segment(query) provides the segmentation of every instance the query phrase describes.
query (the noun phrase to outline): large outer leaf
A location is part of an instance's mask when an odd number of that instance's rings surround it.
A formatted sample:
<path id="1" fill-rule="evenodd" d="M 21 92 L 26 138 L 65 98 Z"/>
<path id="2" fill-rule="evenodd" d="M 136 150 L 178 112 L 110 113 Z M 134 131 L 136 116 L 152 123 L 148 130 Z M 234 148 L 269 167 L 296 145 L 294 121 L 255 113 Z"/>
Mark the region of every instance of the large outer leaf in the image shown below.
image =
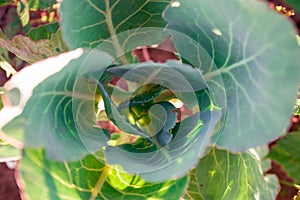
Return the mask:
<path id="1" fill-rule="evenodd" d="M 35 147 L 45 147 L 47 156 L 53 159 L 64 160 L 77 159 L 92 151 L 99 150 L 108 140 L 106 131 L 96 127 L 96 113 L 95 108 L 97 84 L 88 80 L 88 75 L 100 76 L 107 66 L 111 64 L 112 58 L 105 53 L 96 51 L 92 52 L 85 51 L 79 50 L 71 52 L 36 63 L 26 68 L 17 74 L 8 82 L 4 86 L 7 105 L 0 111 L 0 128 L 7 134 L 24 142 L 26 146 Z"/>
<path id="2" fill-rule="evenodd" d="M 167 0 L 92 0 L 63 0 L 61 7 L 61 13 L 63 32 L 67 43 L 72 50 L 79 47 L 94 47 L 109 38 L 125 31 L 138 28 L 147 27 L 165 27 L 165 21 L 163 21 L 161 13 L 169 1 Z M 115 40 L 112 40 L 117 51 L 122 51 L 123 44 Z M 126 36 L 129 38 L 137 32 L 133 32 Z"/>
<path id="3" fill-rule="evenodd" d="M 277 178 L 273 175 L 262 176 L 264 168 L 257 152 L 252 149 L 251 152 L 247 152 L 238 154 L 232 154 L 227 151 L 222 150 L 218 150 L 214 148 L 206 157 L 202 159 L 196 169 L 196 179 L 198 187 L 204 199 L 218 199 L 229 200 L 236 199 L 251 200 L 255 199 L 268 200 L 275 199 L 279 186 Z"/>
<path id="4" fill-rule="evenodd" d="M 132 175 L 122 173 L 110 168 L 91 155 L 87 156 L 79 161 L 67 163 L 62 163 L 50 161 L 46 159 L 43 150 L 34 150 L 26 149 L 18 167 L 21 179 L 18 183 L 22 183 L 20 189 L 24 190 L 23 197 L 27 196 L 31 199 L 56 200 L 93 199 L 102 200 L 133 200 L 156 199 L 163 199 L 176 200 L 180 198 L 187 182 L 187 177 L 174 181 L 169 181 L 161 183 L 150 183 Z M 99 153 L 98 156 L 102 157 Z"/>
<path id="5" fill-rule="evenodd" d="M 292 111 L 299 78 L 300 53 L 295 38 L 295 32 L 291 24 L 288 20 L 269 10 L 267 6 L 260 2 L 252 0 L 201 0 L 195 1 L 179 0 L 169 6 L 164 15 L 170 29 L 186 34 L 191 42 L 184 41 L 177 33 L 172 31 L 172 38 L 177 49 L 184 59 L 189 60 L 197 57 L 201 59 L 205 49 L 218 69 L 211 68 L 209 63 L 202 60 L 194 62 L 203 72 L 209 87 L 226 91 L 226 101 L 217 103 L 223 105 L 223 112 L 227 112 L 223 132 L 217 141 L 219 146 L 235 151 L 242 150 L 263 144 L 282 134 L 284 129 L 287 125 L 289 117 Z M 215 83 L 214 78 L 221 76 L 225 87 Z M 202 47 L 195 50 L 192 40 Z"/>
<path id="6" fill-rule="evenodd" d="M 277 162 L 282 166 L 289 176 L 293 178 L 293 179 L 298 185 L 300 182 L 300 176 L 299 172 L 300 168 L 300 146 L 299 148 L 300 140 L 300 130 L 297 132 L 295 132 L 288 135 L 278 141 L 275 146 L 272 146 L 271 150 L 268 156 L 269 157 Z"/>

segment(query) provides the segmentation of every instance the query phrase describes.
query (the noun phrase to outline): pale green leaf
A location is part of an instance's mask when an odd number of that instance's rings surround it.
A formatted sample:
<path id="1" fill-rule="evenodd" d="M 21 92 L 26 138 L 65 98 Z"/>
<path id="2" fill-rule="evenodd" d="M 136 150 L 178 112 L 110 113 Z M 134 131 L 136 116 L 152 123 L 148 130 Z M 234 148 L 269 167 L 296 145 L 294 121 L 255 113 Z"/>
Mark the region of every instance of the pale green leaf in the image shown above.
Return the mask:
<path id="1" fill-rule="evenodd" d="M 202 159 L 200 161 L 196 169 L 196 181 L 199 188 L 200 192 L 204 199 L 218 199 L 229 200 L 236 199 L 251 200 L 255 199 L 268 200 L 275 199 L 279 188 L 278 179 L 273 175 L 268 175 L 264 176 L 264 172 L 261 164 L 263 162 L 255 150 L 253 149 L 249 152 L 237 154 L 232 154 L 227 151 L 221 150 L 215 148 Z"/>
<path id="2" fill-rule="evenodd" d="M 17 73 L 15 69 L 12 67 L 10 63 L 3 59 L 3 58 L 0 54 L 0 68 L 2 68 L 6 73 L 6 77 L 10 77 L 9 76 L 14 74 Z"/>
<path id="3" fill-rule="evenodd" d="M 22 142 L 27 146 L 35 148 L 40 147 L 45 147 L 47 156 L 56 160 L 68 160 L 77 159 L 104 146 L 108 140 L 109 136 L 106 131 L 97 127 L 95 104 L 99 95 L 96 90 L 97 84 L 89 81 L 88 77 L 92 74 L 101 76 L 106 67 L 111 64 L 112 58 L 105 53 L 96 51 L 91 52 L 79 50 L 71 52 L 36 63 L 28 67 L 17 74 L 9 81 L 4 85 L 6 102 L 10 102 L 0 112 L 0 128 L 8 135 Z"/>
<path id="4" fill-rule="evenodd" d="M 50 161 L 46 159 L 43 150 L 34 150 L 26 149 L 18 167 L 21 180 L 25 183 L 22 187 L 23 192 L 31 199 L 37 199 L 50 200 L 54 199 L 59 200 L 83 199 L 98 200 L 136 200 L 153 199 L 157 200 L 172 199 L 179 199 L 182 194 L 187 182 L 187 176 L 177 180 L 158 183 L 149 183 L 138 177 L 120 172 L 103 164 L 101 160 L 102 154 L 98 154 L 95 156 L 89 155 L 81 160 L 75 162 L 63 163 Z"/>
<path id="5" fill-rule="evenodd" d="M 25 1 L 18 1 L 17 4 L 17 12 L 19 16 L 21 23 L 23 27 L 27 25 L 29 23 L 30 17 L 30 13 L 28 5 Z"/>
<path id="6" fill-rule="evenodd" d="M 16 148 L 9 144 L 0 140 L 0 162 L 4 162 L 11 161 L 19 160 L 21 157 L 21 150 Z"/>
<path id="7" fill-rule="evenodd" d="M 202 187 L 202 185 L 198 185 L 195 174 L 195 170 L 192 170 L 189 174 L 189 184 L 185 191 L 184 192 L 183 199 L 186 200 L 203 200 L 203 197 L 201 196 L 200 189 L 198 188 Z"/>
<path id="8" fill-rule="evenodd" d="M 298 43 L 299 47 L 300 45 L 300 36 L 298 35 L 296 35 L 296 39 Z"/>

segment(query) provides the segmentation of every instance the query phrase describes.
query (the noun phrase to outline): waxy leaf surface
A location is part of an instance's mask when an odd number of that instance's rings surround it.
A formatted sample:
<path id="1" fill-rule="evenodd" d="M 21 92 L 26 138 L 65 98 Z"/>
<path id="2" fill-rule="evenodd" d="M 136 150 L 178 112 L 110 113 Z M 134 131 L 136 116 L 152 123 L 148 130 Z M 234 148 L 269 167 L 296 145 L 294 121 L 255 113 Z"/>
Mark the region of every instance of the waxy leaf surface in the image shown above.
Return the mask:
<path id="1" fill-rule="evenodd" d="M 221 135 L 216 135 L 217 145 L 235 151 L 239 151 L 261 145 L 281 135 L 288 124 L 293 107 L 300 75 L 300 50 L 295 39 L 295 30 L 287 19 L 272 11 L 263 2 L 241 0 L 237 1 L 209 0 L 188 1 L 184 0 L 178 0 L 167 8 L 164 14 L 165 19 L 168 23 L 167 28 L 171 29 L 170 33 L 177 49 L 183 58 L 202 70 L 203 74 L 212 93 L 225 92 L 226 98 L 216 103 L 222 108 L 224 124 Z M 182 40 L 181 34 L 185 34 L 189 38 Z M 212 62 L 206 60 L 207 54 L 211 57 Z M 221 81 L 215 82 L 216 78 L 220 77 Z"/>
<path id="2" fill-rule="evenodd" d="M 32 199 L 42 199 L 47 200 L 58 199 L 62 200 L 75 199 L 106 200 L 108 199 L 121 200 L 133 200 L 156 199 L 179 199 L 182 194 L 187 182 L 187 176 L 175 181 L 170 181 L 158 183 L 150 183 L 136 176 L 119 172 L 104 164 L 102 158 L 104 154 L 98 153 L 95 156 L 89 155 L 78 161 L 74 162 L 54 162 L 46 159 L 45 154 L 43 150 L 36 150 L 26 149 L 23 154 L 23 158 L 19 165 L 20 181 L 24 181 L 26 185 L 22 185 L 22 190 L 24 190 L 24 195 L 28 195 Z"/>

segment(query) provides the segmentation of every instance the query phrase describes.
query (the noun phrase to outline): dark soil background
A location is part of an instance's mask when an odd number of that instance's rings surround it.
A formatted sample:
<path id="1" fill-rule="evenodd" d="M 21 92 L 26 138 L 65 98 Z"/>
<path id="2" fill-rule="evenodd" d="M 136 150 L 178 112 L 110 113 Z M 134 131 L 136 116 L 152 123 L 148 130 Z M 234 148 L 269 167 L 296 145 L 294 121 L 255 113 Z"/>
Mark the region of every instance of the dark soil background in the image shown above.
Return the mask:
<path id="1" fill-rule="evenodd" d="M 0 200 L 20 200 L 19 190 L 17 184 L 15 180 L 15 171 L 7 167 L 5 163 L 0 163 Z M 10 17 L 16 14 L 16 7 L 12 6 L 5 6 L 0 8 L 0 28 L 7 34 L 12 36 L 18 34 L 23 34 L 21 27 L 17 25 L 11 28 L 11 23 L 14 23 L 14 18 Z M 297 189 L 283 185 L 281 185 L 281 190 L 276 200 L 292 200 L 297 193 Z M 267 173 L 276 174 L 280 180 L 288 181 L 289 182 L 293 182 L 292 178 L 288 177 L 279 165 L 273 162 L 272 167 Z M 295 116 L 291 118 L 291 123 L 288 132 L 290 132 L 298 130 L 300 126 L 300 117 L 295 117 Z M 299 34 L 300 32 L 300 15 L 295 14 L 295 15 L 290 17 L 290 18 L 298 29 Z M 4 71 L 0 69 L 0 86 L 4 84 L 7 79 Z M 31 19 L 39 22 L 40 15 L 40 11 L 31 13 Z M 275 5 L 284 5 L 282 0 L 265 0 Z M 17 70 L 19 70 L 25 66 L 26 66 L 26 63 L 18 64 Z M 14 55 L 10 54 L 11 61 L 17 60 Z M 276 143 L 275 140 L 270 146 Z M 35 26 L 39 25 L 38 22 Z M 15 67 L 14 63 L 12 63 Z"/>

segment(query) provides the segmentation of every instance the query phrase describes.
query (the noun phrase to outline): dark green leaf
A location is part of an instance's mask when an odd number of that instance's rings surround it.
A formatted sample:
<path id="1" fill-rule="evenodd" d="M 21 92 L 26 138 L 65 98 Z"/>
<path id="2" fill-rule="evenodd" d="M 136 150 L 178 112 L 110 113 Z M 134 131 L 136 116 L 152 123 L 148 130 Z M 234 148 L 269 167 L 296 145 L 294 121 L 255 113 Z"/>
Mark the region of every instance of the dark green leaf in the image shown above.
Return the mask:
<path id="1" fill-rule="evenodd" d="M 173 138 L 173 136 L 170 132 L 172 128 L 173 129 L 176 123 L 177 119 L 177 109 L 171 103 L 167 102 L 160 102 L 154 105 L 159 105 L 163 106 L 163 109 L 165 109 L 166 115 L 162 130 L 157 133 L 156 137 L 160 145 L 164 146 L 168 144 Z M 163 121 L 162 118 L 160 118 L 160 121 Z M 155 113 L 152 114 L 155 115 Z M 156 116 L 158 116 L 157 113 Z M 159 113 L 161 113 L 160 111 Z"/>
<path id="2" fill-rule="evenodd" d="M 253 149 L 249 152 L 237 154 L 232 154 L 227 151 L 214 149 L 201 159 L 196 169 L 196 182 L 201 194 L 204 199 L 222 199 L 226 200 L 239 199 L 247 200 L 258 199 L 266 200 L 275 199 L 279 186 L 277 178 L 273 175 L 264 176 L 263 173 L 262 161 L 257 152 Z"/>
<path id="3" fill-rule="evenodd" d="M 42 9 L 51 8 L 56 2 L 56 0 L 27 0 L 28 7 L 31 9 Z"/>
<path id="4" fill-rule="evenodd" d="M 283 138 L 278 141 L 277 142 L 274 146 L 272 146 L 271 150 L 268 156 L 269 157 L 274 160 L 282 166 L 287 173 L 295 182 L 299 184 L 300 182 L 300 177 L 299 173 L 300 167 L 300 150 L 299 146 L 300 138 L 300 130 L 297 132 L 295 132 L 287 135 Z"/>
<path id="5" fill-rule="evenodd" d="M 52 34 L 56 33 L 58 31 L 59 25 L 57 22 L 55 23 L 53 23 L 39 26 L 36 28 L 32 28 L 27 34 L 32 40 L 37 41 L 43 39 L 51 39 Z"/>
<path id="6" fill-rule="evenodd" d="M 287 4 L 287 5 L 291 7 L 299 14 L 300 12 L 300 4 L 298 0 L 284 0 L 283 2 Z"/>
<path id="7" fill-rule="evenodd" d="M 289 122 L 289 117 L 292 112 L 300 75 L 300 50 L 295 39 L 296 33 L 289 20 L 273 12 L 264 3 L 252 0 L 246 1 L 203 0 L 193 1 L 179 0 L 170 5 L 164 14 L 168 28 L 176 31 L 169 31 L 177 49 L 183 58 L 202 70 L 209 89 L 210 94 L 224 94 L 225 99 L 211 96 L 212 100 L 217 100 L 216 105 L 221 106 L 224 114 L 224 125 L 222 134 L 217 136 L 217 145 L 235 151 L 243 150 L 263 144 L 281 135 Z M 185 39 L 181 35 L 185 33 Z M 281 34 L 273 34 L 279 32 Z"/>
<path id="8" fill-rule="evenodd" d="M 103 164 L 101 160 L 102 155 L 98 153 L 96 157 L 89 155 L 79 161 L 66 163 L 55 162 L 47 160 L 43 150 L 34 150 L 26 149 L 24 152 L 23 158 L 20 162 L 19 166 L 19 173 L 21 180 L 25 183 L 22 188 L 25 194 L 32 199 L 36 199 L 51 200 L 55 199 L 59 200 L 74 199 L 106 200 L 133 200 L 156 199 L 179 199 L 184 189 L 187 182 L 187 177 L 174 181 L 169 181 L 161 183 L 150 183 L 143 180 L 136 176 L 130 175 L 113 169 L 108 166 Z"/>
<path id="9" fill-rule="evenodd" d="M 17 12 L 19 16 L 19 18 L 23 27 L 24 27 L 29 23 L 30 17 L 30 13 L 28 5 L 25 1 L 17 1 Z"/>
<path id="10" fill-rule="evenodd" d="M 127 64 L 135 60 L 132 56 L 131 53 L 133 49 L 139 46 L 149 45 L 158 43 L 168 36 L 164 33 L 163 28 L 166 23 L 162 18 L 162 11 L 170 0 L 164 0 L 160 1 L 154 0 L 141 0 L 137 1 L 127 0 L 118 1 L 112 0 L 91 0 L 87 1 L 75 0 L 64 0 L 61 5 L 61 9 L 62 27 L 64 38 L 71 49 L 74 49 L 80 47 L 86 47 L 97 48 L 110 54 L 120 62 L 124 64 Z"/>
<path id="11" fill-rule="evenodd" d="M 66 160 L 77 159 L 90 152 L 101 149 L 106 143 L 108 139 L 107 131 L 96 127 L 96 108 L 95 104 L 97 100 L 97 84 L 88 80 L 88 76 L 92 75 L 101 77 L 101 75 L 107 66 L 111 64 L 112 58 L 105 53 L 96 51 L 90 52 L 89 51 L 83 52 L 79 50 L 63 54 L 58 57 L 51 58 L 35 64 L 27 68 L 14 76 L 4 87 L 5 91 L 10 91 L 11 89 L 18 90 L 21 95 L 20 100 L 18 105 L 10 106 L 5 106 L 0 113 L 1 122 L 0 126 L 6 134 L 16 137 L 22 141 L 29 147 L 45 147 L 47 156 L 50 158 L 58 160 Z M 6 99 L 12 101 L 5 92 Z"/>
<path id="12" fill-rule="evenodd" d="M 0 2 L 0 6 L 7 5 L 5 4 L 9 4 L 13 1 L 11 0 L 1 0 Z"/>

